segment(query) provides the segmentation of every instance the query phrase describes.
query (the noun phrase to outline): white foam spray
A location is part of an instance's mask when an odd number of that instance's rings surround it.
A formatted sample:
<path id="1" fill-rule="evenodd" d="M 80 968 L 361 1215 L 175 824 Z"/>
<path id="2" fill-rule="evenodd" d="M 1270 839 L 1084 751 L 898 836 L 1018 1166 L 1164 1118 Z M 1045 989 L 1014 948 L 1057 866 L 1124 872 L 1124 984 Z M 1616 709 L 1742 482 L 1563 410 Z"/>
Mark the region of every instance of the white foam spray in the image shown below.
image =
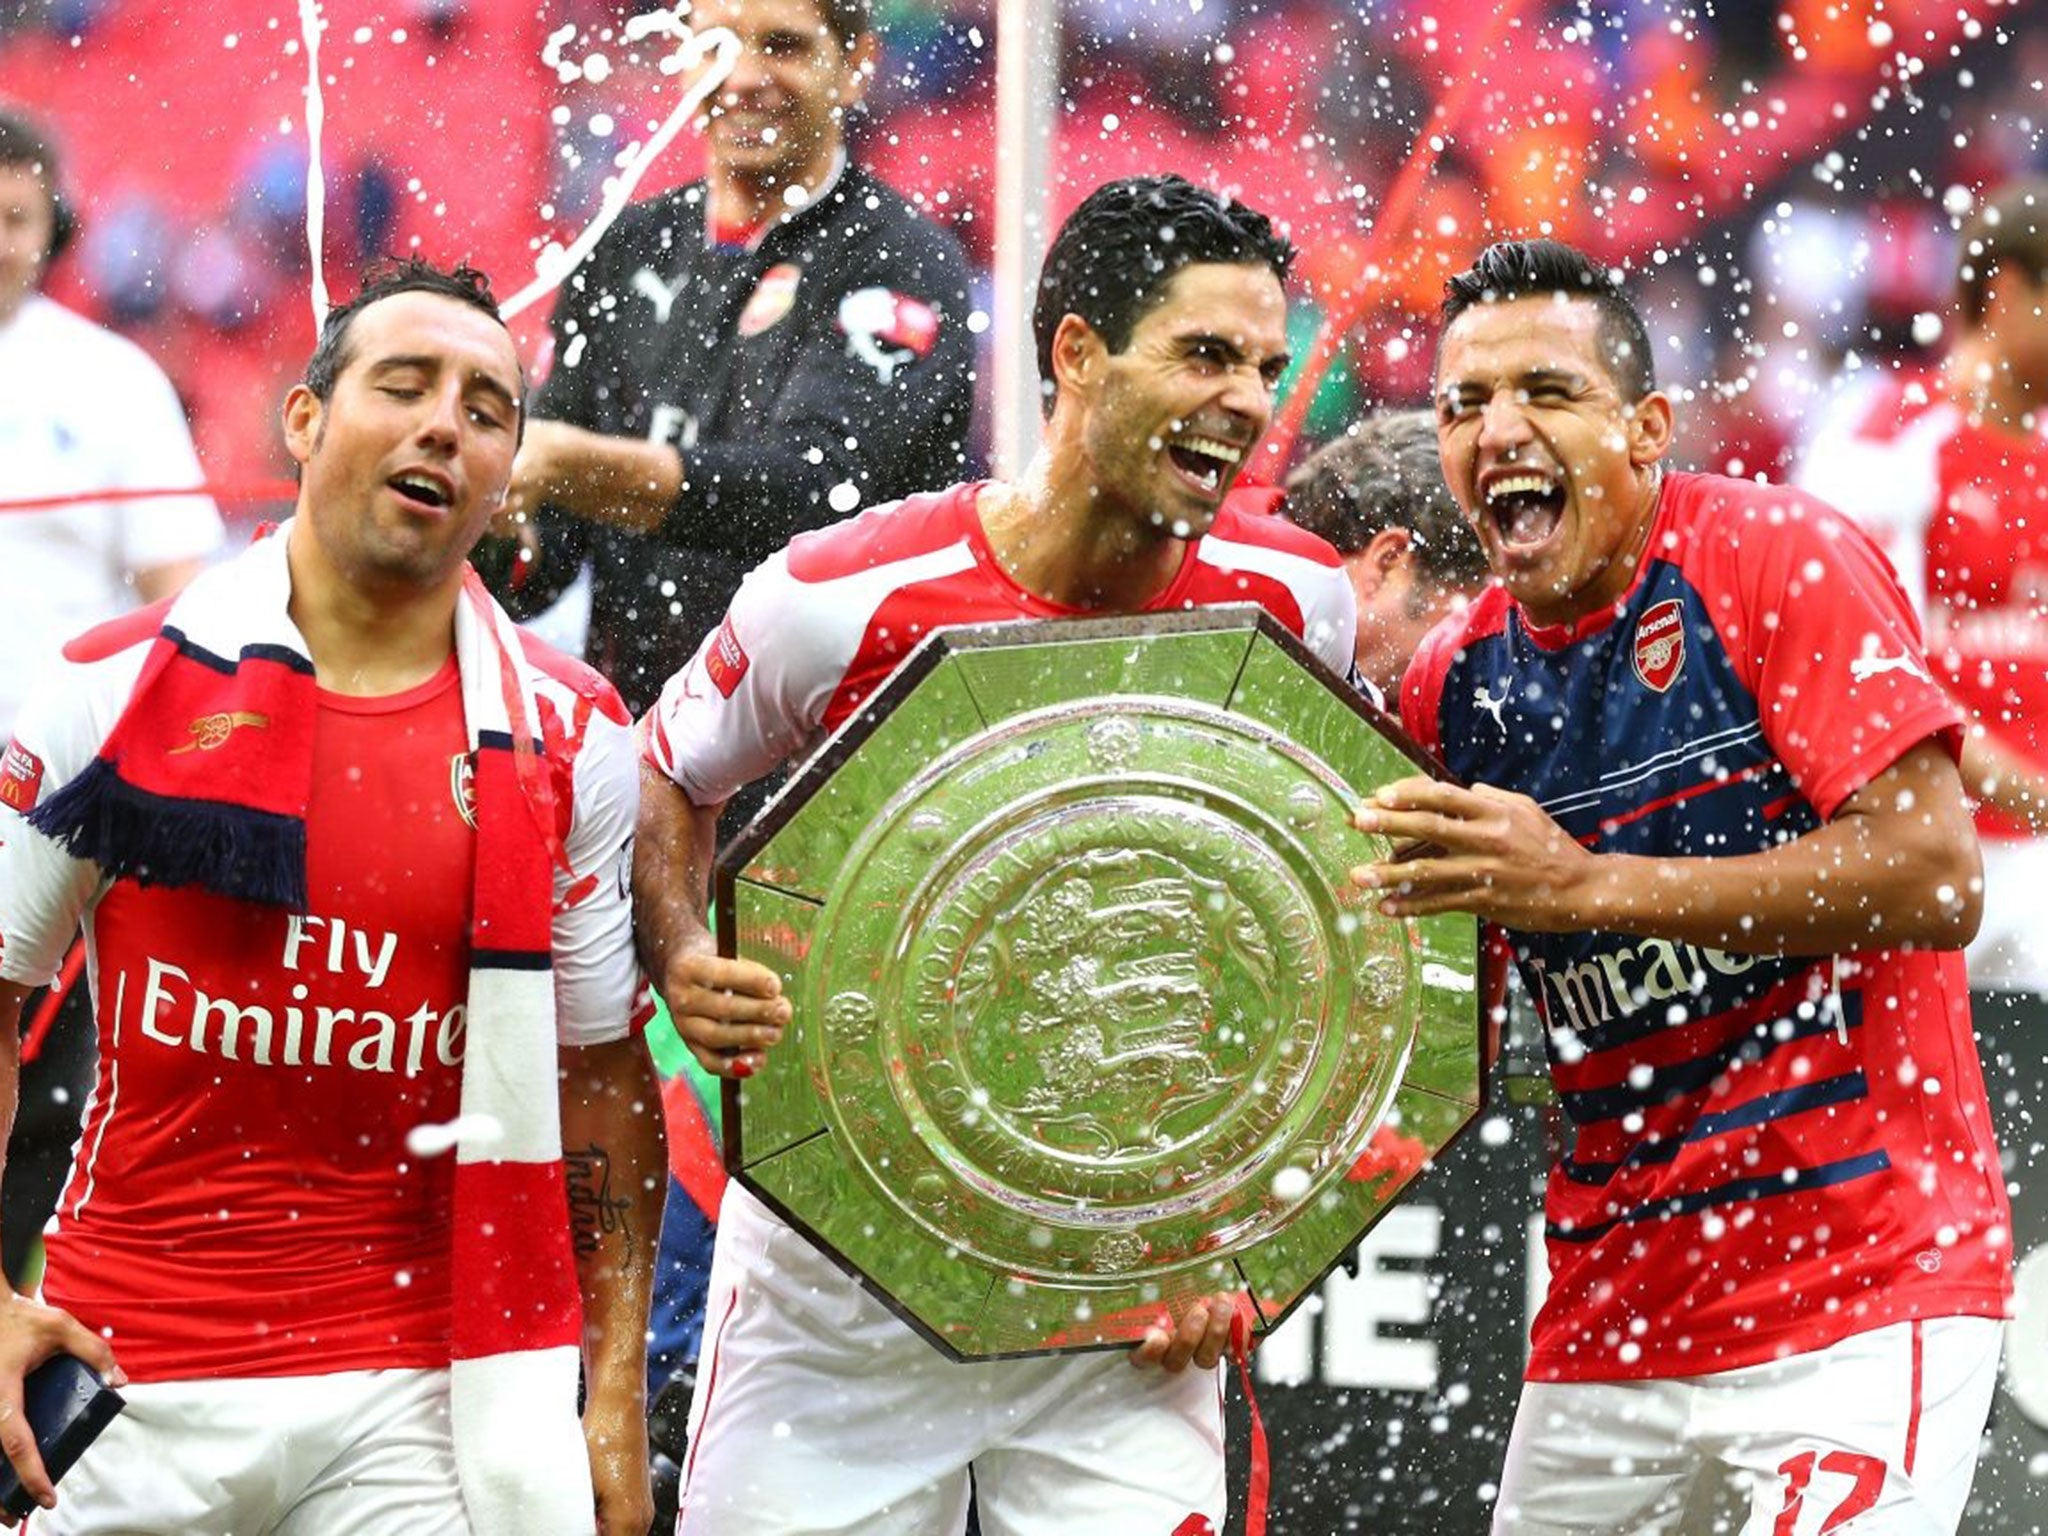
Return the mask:
<path id="1" fill-rule="evenodd" d="M 501 314 L 508 320 L 555 290 L 583 260 L 624 210 L 646 172 L 731 73 L 741 49 L 737 37 L 724 27 L 696 33 L 681 20 L 682 7 L 633 16 L 626 24 L 626 38 L 631 42 L 658 33 L 678 39 L 679 48 L 660 65 L 663 74 L 695 74 L 679 102 L 660 126 L 607 183 L 605 196 L 597 216 L 568 247 L 545 247 L 536 265 L 537 277 L 500 306 Z M 560 37 L 550 37 L 550 49 L 559 55 Z M 559 57 L 545 60 L 561 70 Z"/>
<path id="2" fill-rule="evenodd" d="M 319 69 L 319 41 L 324 25 L 318 0 L 298 0 L 298 11 L 307 64 L 307 86 L 305 102 L 308 165 L 306 183 L 306 229 L 310 260 L 312 308 L 316 335 L 331 306 L 323 261 L 325 184 L 322 156 L 322 133 L 324 126 L 324 100 Z"/>

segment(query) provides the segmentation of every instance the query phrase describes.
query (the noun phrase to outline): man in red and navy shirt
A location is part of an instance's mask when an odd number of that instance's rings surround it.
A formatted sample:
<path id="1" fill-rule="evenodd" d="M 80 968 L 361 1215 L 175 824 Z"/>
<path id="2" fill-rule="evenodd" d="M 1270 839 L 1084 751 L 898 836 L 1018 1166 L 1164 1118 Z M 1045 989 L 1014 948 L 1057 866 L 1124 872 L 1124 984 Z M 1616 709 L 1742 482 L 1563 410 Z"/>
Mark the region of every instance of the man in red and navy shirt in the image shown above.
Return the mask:
<path id="1" fill-rule="evenodd" d="M 1293 252 L 1264 216 L 1171 176 L 1116 181 L 1092 193 L 1062 229 L 1048 256 L 1035 313 L 1041 375 L 1052 388 L 1045 446 L 1018 482 L 971 484 L 885 506 L 798 540 L 758 569 L 650 716 L 634 889 L 643 952 L 687 1042 L 707 1069 L 746 1078 L 775 1044 L 789 1015 L 773 970 L 716 956 L 703 916 L 718 807 L 744 784 L 816 745 L 866 700 L 927 633 L 943 625 L 1257 602 L 1338 671 L 1352 666 L 1356 607 L 1336 552 L 1310 534 L 1230 499 L 1237 472 L 1265 426 L 1286 356 L 1284 277 Z M 690 1536 L 959 1531 L 965 1521 L 971 1466 L 984 1528 L 1026 1536 L 1174 1536 L 1223 1528 L 1225 1499 L 1219 1359 L 1230 1335 L 1231 1305 L 1215 1298 L 1186 1308 L 1135 1348 L 1134 1361 L 1104 1353 L 961 1364 L 943 1356 L 750 1193 L 732 1184 L 721 1213 L 678 1530 Z"/>
<path id="2" fill-rule="evenodd" d="M 1545 1026 L 1552 1073 L 1574 1133 L 1546 1198 L 1550 1277 L 1499 1497 L 1497 1532 L 1585 1534 L 1668 1529 L 1700 1479 L 1725 1476 L 1745 1490 L 1752 1528 L 1809 1536 L 1876 1509 L 1885 1529 L 1956 1530 L 1989 1405 L 2010 1284 L 2009 1216 L 1970 1024 L 1961 954 L 1979 919 L 1977 847 L 1958 769 L 1961 713 L 1927 673 L 1912 610 L 1871 543 L 1822 502 L 1782 488 L 1664 470 L 1673 427 L 1639 314 L 1606 270 L 1552 241 L 1495 245 L 1449 286 L 1437 367 L 1438 442 L 1446 479 L 1477 532 L 1499 584 L 1428 638 L 1403 682 L 1403 719 L 1471 788 L 1404 779 L 1361 808 L 1356 824 L 1389 840 L 1381 861 L 1356 872 L 1394 915 L 1470 910 L 1500 926 Z"/>

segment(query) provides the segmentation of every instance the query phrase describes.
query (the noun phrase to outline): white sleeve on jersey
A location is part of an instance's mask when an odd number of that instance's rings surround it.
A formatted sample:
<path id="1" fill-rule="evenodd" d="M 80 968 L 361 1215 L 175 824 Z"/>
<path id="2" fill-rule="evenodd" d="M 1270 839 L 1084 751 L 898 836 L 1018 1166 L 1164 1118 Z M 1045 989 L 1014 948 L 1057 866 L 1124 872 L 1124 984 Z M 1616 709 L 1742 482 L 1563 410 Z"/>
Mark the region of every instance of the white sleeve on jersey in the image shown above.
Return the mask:
<path id="1" fill-rule="evenodd" d="M 138 351 L 121 379 L 120 398 L 103 404 L 121 423 L 117 446 L 119 458 L 107 483 L 117 488 L 160 489 L 201 484 L 205 478 L 174 388 L 156 364 Z M 121 504 L 119 510 L 122 567 L 130 573 L 211 554 L 223 543 L 224 529 L 214 501 L 203 496 L 161 497 Z"/>
<path id="2" fill-rule="evenodd" d="M 1354 675 L 1357 620 L 1356 596 L 1342 563 L 1326 565 L 1296 553 L 1258 542 L 1232 540 L 1211 533 L 1203 542 L 1204 557 L 1224 568 L 1260 573 L 1287 587 L 1302 616 L 1302 640 L 1314 654 L 1342 677 Z"/>
<path id="3" fill-rule="evenodd" d="M 38 987 L 52 981 L 88 907 L 97 899 L 105 884 L 98 865 L 76 858 L 29 825 L 22 812 L 0 802 L 0 979 Z M 44 803 L 91 762 L 127 698 L 150 646 L 141 643 L 89 665 L 63 661 L 43 677 L 19 714 L 5 770 L 19 784 L 34 781 L 34 804 Z"/>
<path id="4" fill-rule="evenodd" d="M 1315 567 L 1317 574 L 1297 590 L 1303 609 L 1304 641 L 1314 653 L 1340 675 L 1357 677 L 1355 662 L 1357 619 L 1356 595 L 1346 570 L 1341 565 L 1329 568 Z M 1383 703 L 1373 689 L 1375 704 Z"/>
<path id="5" fill-rule="evenodd" d="M 1942 446 L 1957 428 L 1957 412 L 1946 407 L 1927 410 L 1890 439 L 1859 434 L 1858 427 L 1871 408 L 1872 386 L 1846 391 L 1831 404 L 1794 468 L 1792 483 L 1843 513 L 1869 534 L 1892 563 L 1917 611 L 1924 615 L 1928 606 L 1925 567 L 1926 530 L 1940 502 L 1939 454 Z"/>
<path id="6" fill-rule="evenodd" d="M 574 817 L 564 845 L 569 869 L 555 871 L 552 947 L 559 1043 L 569 1046 L 594 1045 L 626 1036 L 639 977 L 633 942 L 630 878 L 638 791 L 638 769 L 632 729 L 593 709 L 573 763 Z"/>
<path id="7" fill-rule="evenodd" d="M 788 571 L 786 550 L 771 557 L 745 579 L 720 626 L 708 635 L 692 660 L 669 680 L 651 714 L 648 757 L 699 806 L 716 806 L 784 761 L 810 750 L 821 738 L 820 724 L 854 650 L 863 627 L 831 622 L 832 597 L 798 583 Z"/>

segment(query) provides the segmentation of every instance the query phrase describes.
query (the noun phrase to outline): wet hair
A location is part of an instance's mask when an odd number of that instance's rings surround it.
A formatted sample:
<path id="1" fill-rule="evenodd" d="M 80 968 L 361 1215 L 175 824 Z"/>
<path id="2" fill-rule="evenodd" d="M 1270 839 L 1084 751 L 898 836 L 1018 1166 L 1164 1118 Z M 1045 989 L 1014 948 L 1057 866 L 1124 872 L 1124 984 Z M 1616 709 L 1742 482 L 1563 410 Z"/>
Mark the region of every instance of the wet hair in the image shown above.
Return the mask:
<path id="1" fill-rule="evenodd" d="M 441 296 L 467 305 L 504 325 L 487 275 L 463 263 L 447 271 L 416 255 L 404 258 L 388 258 L 369 267 L 355 297 L 330 309 L 322 325 L 319 340 L 304 370 L 301 382 L 318 399 L 325 403 L 353 356 L 349 336 L 354 318 L 374 303 L 411 291 Z M 526 405 L 523 376 L 517 428 L 522 438 Z"/>
<path id="2" fill-rule="evenodd" d="M 1120 179 L 1098 187 L 1074 210 L 1058 232 L 1044 260 L 1032 317 L 1044 410 L 1050 415 L 1053 393 L 1053 338 L 1068 313 L 1080 317 L 1102 338 L 1112 354 L 1124 352 L 1140 319 L 1163 299 L 1165 288 L 1184 266 L 1201 263 L 1263 265 L 1284 282 L 1297 253 L 1265 214 L 1171 174 Z"/>
<path id="3" fill-rule="evenodd" d="M 1557 296 L 1594 303 L 1600 314 L 1596 337 L 1611 376 L 1625 403 L 1634 404 L 1656 390 L 1653 350 L 1640 313 L 1615 274 L 1576 248 L 1551 239 L 1497 242 L 1483 250 L 1471 268 L 1446 280 L 1441 316 L 1443 331 L 1472 306 L 1535 296 Z"/>
<path id="4" fill-rule="evenodd" d="M 1414 535 L 1412 547 L 1423 577 L 1440 588 L 1459 590 L 1478 588 L 1489 577 L 1483 551 L 1444 482 L 1438 454 L 1435 418 L 1427 409 L 1372 414 L 1317 451 L 1288 477 L 1282 512 L 1287 519 L 1323 538 L 1345 556 L 1359 552 L 1386 528 L 1406 528 Z"/>
<path id="5" fill-rule="evenodd" d="M 1968 327 L 1980 326 L 1987 312 L 1991 283 L 2001 270 L 2022 270 L 2035 287 L 2048 280 L 2048 180 L 2035 179 L 2012 183 L 1978 207 L 1959 232 L 1956 302 Z"/>
<path id="6" fill-rule="evenodd" d="M 12 112 L 0 110 L 0 167 L 26 168 L 40 181 L 49 198 L 52 217 L 52 234 L 44 261 L 54 261 L 71 241 L 75 232 L 75 217 L 62 193 L 59 157 L 48 137 L 26 118 Z"/>

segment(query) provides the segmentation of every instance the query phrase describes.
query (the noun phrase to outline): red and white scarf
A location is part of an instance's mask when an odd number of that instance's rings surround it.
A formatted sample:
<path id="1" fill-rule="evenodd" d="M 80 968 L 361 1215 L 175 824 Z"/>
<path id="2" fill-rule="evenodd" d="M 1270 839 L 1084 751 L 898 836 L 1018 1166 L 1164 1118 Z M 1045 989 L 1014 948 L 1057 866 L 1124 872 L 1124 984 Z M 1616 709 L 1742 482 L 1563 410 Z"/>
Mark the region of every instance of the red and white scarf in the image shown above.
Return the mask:
<path id="1" fill-rule="evenodd" d="M 554 868 L 564 860 L 530 678 L 512 623 L 469 572 L 456 612 L 455 645 L 474 777 L 478 834 L 454 1195 L 451 1409 L 455 1456 L 471 1528 L 482 1536 L 564 1536 L 592 1529 L 594 1504 L 587 1455 L 576 1411 L 581 1318 L 562 1164 L 551 943 Z M 89 767 L 33 812 L 31 824 L 112 875 L 165 885 L 197 885 L 235 898 L 305 910 L 305 830 L 317 692 L 306 644 L 289 618 L 288 524 L 233 560 L 204 573 L 171 605 L 124 709 Z M 210 721 L 224 737 L 211 751 L 191 750 Z M 261 716 L 266 729 L 236 731 L 237 717 Z"/>

